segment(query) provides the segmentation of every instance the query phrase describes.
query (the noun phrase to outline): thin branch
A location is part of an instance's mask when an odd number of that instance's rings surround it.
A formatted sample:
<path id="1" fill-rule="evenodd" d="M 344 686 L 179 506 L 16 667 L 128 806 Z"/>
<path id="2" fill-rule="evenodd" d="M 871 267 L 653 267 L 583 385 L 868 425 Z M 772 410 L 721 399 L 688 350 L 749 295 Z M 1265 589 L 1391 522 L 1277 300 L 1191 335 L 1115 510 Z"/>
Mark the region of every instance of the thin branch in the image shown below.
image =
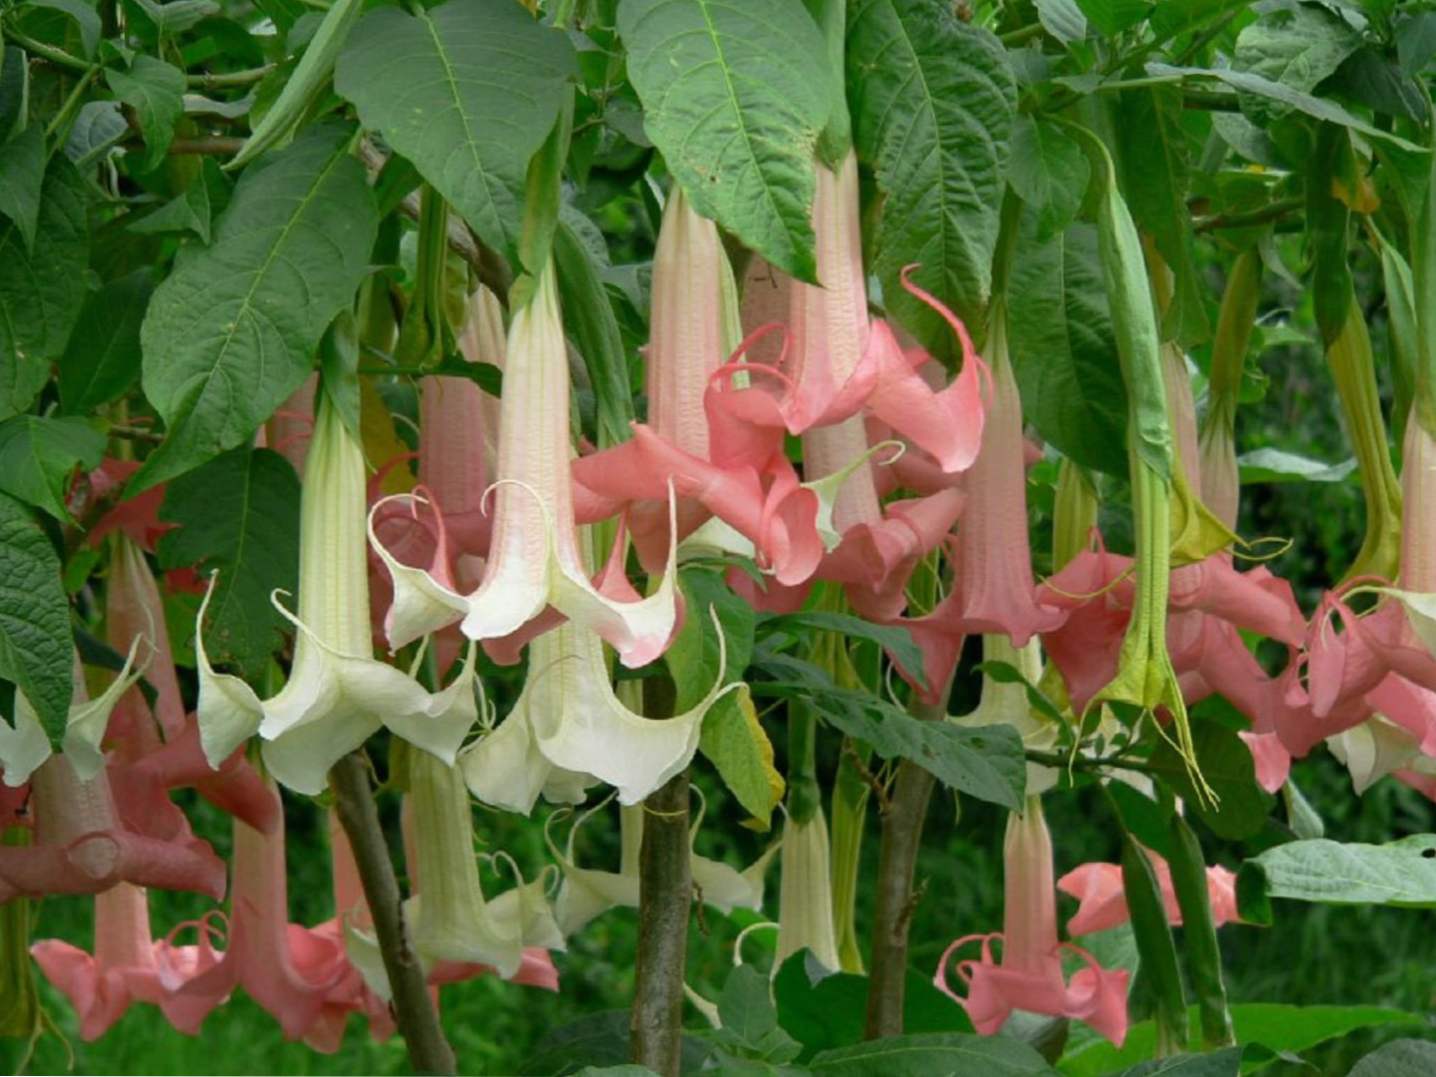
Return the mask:
<path id="1" fill-rule="evenodd" d="M 6 39 L 38 57 L 60 66 L 77 71 L 89 71 L 91 64 L 59 48 L 37 40 L 7 25 L 3 34 Z"/>
<path id="2" fill-rule="evenodd" d="M 1275 201 L 1259 209 L 1243 213 L 1221 214 L 1197 219 L 1194 223 L 1194 230 L 1198 232 L 1249 227 L 1271 222 L 1299 209 L 1304 205 L 1303 198 L 1294 197 Z"/>
<path id="3" fill-rule="evenodd" d="M 171 155 L 198 155 L 231 156 L 238 153 L 247 140 L 239 137 L 212 136 L 187 139 L 174 139 L 166 152 Z"/>
<path id="4" fill-rule="evenodd" d="M 208 89 L 248 86 L 261 80 L 274 70 L 276 65 L 268 64 L 260 67 L 231 72 L 190 74 L 186 76 L 187 86 Z"/>
<path id="5" fill-rule="evenodd" d="M 411 947 L 403 919 L 400 892 L 370 786 L 368 761 L 362 749 L 343 756 L 330 771 L 329 778 L 334 791 L 336 812 L 353 851 L 391 989 L 395 1021 L 404 1038 L 411 1066 L 419 1074 L 456 1074 L 456 1058 L 443 1033 L 421 963 Z"/>

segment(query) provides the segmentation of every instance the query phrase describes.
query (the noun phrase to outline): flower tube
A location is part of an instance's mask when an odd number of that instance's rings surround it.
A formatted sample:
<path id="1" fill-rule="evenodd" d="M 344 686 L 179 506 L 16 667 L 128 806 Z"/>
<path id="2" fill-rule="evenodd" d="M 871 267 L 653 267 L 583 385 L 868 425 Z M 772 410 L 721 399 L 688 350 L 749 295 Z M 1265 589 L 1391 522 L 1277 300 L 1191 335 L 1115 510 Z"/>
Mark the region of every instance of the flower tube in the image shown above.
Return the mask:
<path id="1" fill-rule="evenodd" d="M 286 685 L 275 697 L 262 701 L 241 678 L 215 672 L 205 651 L 202 628 L 214 581 L 201 605 L 195 651 L 199 662 L 199 721 L 204 752 L 216 768 L 248 737 L 258 732 L 266 766 L 284 785 L 311 796 L 324 790 L 330 766 L 382 727 L 451 763 L 476 716 L 472 651 L 457 679 L 444 690 L 432 694 L 402 672 L 372 657 L 365 536 L 365 486 L 363 453 L 327 397 L 320 401 L 313 440 L 308 453 L 301 504 L 299 602 L 297 616 L 277 606 L 298 628 L 293 665 Z"/>
<path id="2" fill-rule="evenodd" d="M 508 339 L 491 546 L 482 581 L 476 590 L 464 595 L 439 561 L 428 571 L 399 564 L 375 536 L 371 525 L 370 538 L 393 578 L 395 597 L 384 626 L 391 645 L 397 647 L 459 620 L 464 633 L 474 640 L 501 638 L 525 627 L 550 606 L 569 619 L 596 632 L 615 647 L 625 665 L 640 667 L 664 651 L 676 621 L 676 572 L 671 540 L 666 570 L 654 594 L 632 601 L 611 599 L 594 586 L 585 572 L 574 515 L 567 354 L 559 308 L 555 270 L 550 265 L 541 272 L 532 299 L 513 316 Z"/>

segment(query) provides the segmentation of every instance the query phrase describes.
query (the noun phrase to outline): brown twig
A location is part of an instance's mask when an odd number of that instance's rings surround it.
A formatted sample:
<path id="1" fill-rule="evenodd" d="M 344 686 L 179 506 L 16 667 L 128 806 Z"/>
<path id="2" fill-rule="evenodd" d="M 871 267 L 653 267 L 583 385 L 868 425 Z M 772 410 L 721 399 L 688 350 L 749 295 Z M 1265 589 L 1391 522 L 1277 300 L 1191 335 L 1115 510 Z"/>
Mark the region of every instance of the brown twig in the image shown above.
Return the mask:
<path id="1" fill-rule="evenodd" d="M 167 151 L 169 155 L 198 155 L 231 156 L 238 153 L 246 142 L 244 138 L 221 136 L 211 136 L 186 139 L 176 139 L 172 141 Z"/>
<path id="2" fill-rule="evenodd" d="M 880 815 L 886 816 L 891 809 L 892 802 L 885 785 L 867 765 L 851 740 L 844 739 L 842 753 L 849 762 L 860 779 L 868 786 L 876 800 Z"/>
<path id="3" fill-rule="evenodd" d="M 681 1062 L 683 986 L 692 889 L 688 828 L 689 781 L 684 770 L 647 798 L 640 855 L 639 931 L 635 988 L 630 1017 L 630 1051 L 632 1061 L 664 1077 L 678 1077 Z"/>
<path id="4" fill-rule="evenodd" d="M 372 794 L 367 754 L 361 749 L 343 756 L 330 771 L 329 778 L 334 792 L 336 812 L 353 851 L 391 989 L 395 1022 L 404 1038 L 412 1069 L 421 1074 L 456 1074 L 456 1059 L 442 1029 L 419 959 L 411 947 L 403 918 L 399 887 Z"/>
<path id="5" fill-rule="evenodd" d="M 908 936 L 912 907 L 921 894 L 914 894 L 914 875 L 923 827 L 934 783 L 933 774 L 906 759 L 898 767 L 889 810 L 882 817 L 882 824 L 876 909 L 872 941 L 865 1035 L 869 1040 L 902 1035 L 907 970 Z M 914 702 L 909 711 L 922 720 L 940 720 L 946 712 L 945 704 L 929 705 Z"/>

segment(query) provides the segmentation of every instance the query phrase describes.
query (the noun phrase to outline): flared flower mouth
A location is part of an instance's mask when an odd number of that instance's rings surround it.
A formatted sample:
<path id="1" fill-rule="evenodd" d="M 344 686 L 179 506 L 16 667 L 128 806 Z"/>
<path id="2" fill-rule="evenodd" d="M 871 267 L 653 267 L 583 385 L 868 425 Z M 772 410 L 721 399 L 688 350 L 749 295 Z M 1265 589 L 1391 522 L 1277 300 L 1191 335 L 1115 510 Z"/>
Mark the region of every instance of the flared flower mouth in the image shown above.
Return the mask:
<path id="1" fill-rule="evenodd" d="M 574 512 L 566 350 L 553 268 L 543 271 L 531 301 L 515 315 L 509 331 L 497 477 L 493 485 L 494 513 L 489 555 L 479 587 L 467 594 L 458 592 L 444 565 L 436 561 L 428 570 L 400 564 L 376 537 L 370 513 L 369 539 L 393 579 L 394 600 L 385 622 L 390 646 L 396 648 L 457 621 L 470 640 L 491 640 L 518 632 L 549 609 L 597 632 L 617 650 L 623 663 L 636 668 L 656 658 L 666 646 L 677 618 L 675 512 L 670 491 L 670 540 L 666 567 L 655 591 L 644 599 L 616 600 L 600 592 L 584 572 Z"/>
<path id="2" fill-rule="evenodd" d="M 288 680 L 278 694 L 264 701 L 240 678 L 215 671 L 207 657 L 202 628 L 214 590 L 213 576 L 199 611 L 196 647 L 199 671 L 198 713 L 203 750 L 216 769 L 248 738 L 258 733 L 267 769 L 286 786 L 313 796 L 324 790 L 331 765 L 382 727 L 451 763 L 477 716 L 473 648 L 455 680 L 443 690 L 429 693 L 412 676 L 373 658 L 365 545 L 365 488 L 362 449 L 345 427 L 327 397 L 320 402 L 314 441 L 309 452 L 301 511 L 301 564 L 298 613 L 292 613 L 274 596 L 275 608 L 297 628 L 295 656 Z"/>

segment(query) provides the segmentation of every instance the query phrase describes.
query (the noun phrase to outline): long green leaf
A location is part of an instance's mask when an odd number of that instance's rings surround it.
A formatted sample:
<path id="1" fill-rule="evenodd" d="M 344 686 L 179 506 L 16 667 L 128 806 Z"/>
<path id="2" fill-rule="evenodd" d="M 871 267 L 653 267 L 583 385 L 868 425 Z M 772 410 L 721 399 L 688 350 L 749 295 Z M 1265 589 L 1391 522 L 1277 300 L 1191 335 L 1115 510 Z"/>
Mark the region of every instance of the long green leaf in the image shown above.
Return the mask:
<path id="1" fill-rule="evenodd" d="M 947 0 L 855 0 L 849 11 L 848 76 L 854 116 L 854 137 L 860 156 L 875 165 L 878 184 L 885 196 L 873 267 L 882 282 L 886 302 L 929 349 L 940 355 L 955 355 L 955 340 L 939 316 L 903 290 L 899 277 L 906 264 L 918 263 L 913 279 L 948 305 L 978 333 L 988 296 L 1017 92 L 1005 51 L 991 33 L 959 20 Z"/>
<path id="2" fill-rule="evenodd" d="M 1210 1049 L 1231 1044 L 1233 1035 L 1220 954 L 1207 882 L 1205 861 L 1198 838 L 1179 813 L 1173 812 L 1170 820 L 1169 863 L 1173 885 L 1182 915 L 1184 943 L 1193 987 L 1196 992 L 1203 1046 Z"/>
<path id="3" fill-rule="evenodd" d="M 1148 981 L 1154 998 L 1158 1053 L 1165 1054 L 1185 1046 L 1188 1036 L 1188 1015 L 1175 946 L 1155 872 L 1147 855 L 1130 835 L 1124 834 L 1121 856 L 1123 888 L 1140 957 L 1143 975 Z"/>
<path id="4" fill-rule="evenodd" d="M 958 1033 L 935 1033 L 886 1038 L 818 1053 L 809 1064 L 813 1075 L 851 1075 L 855 1077 L 882 1074 L 886 1077 L 927 1077 L 938 1073 L 952 1077 L 1037 1077 L 1055 1072 L 1033 1048 L 1016 1040 L 1005 1037 L 983 1037 Z"/>
<path id="5" fill-rule="evenodd" d="M 1244 862 L 1238 876 L 1238 896 L 1242 919 L 1265 924 L 1272 922 L 1271 898 L 1280 898 L 1326 904 L 1368 904 L 1418 908 L 1436 908 L 1436 834 L 1419 834 L 1381 845 L 1339 842 L 1324 838 L 1282 844 Z"/>
<path id="6" fill-rule="evenodd" d="M 352 130 L 325 124 L 308 130 L 295 142 L 243 176 L 208 248 L 183 248 L 169 277 L 155 290 L 142 329 L 144 393 L 166 422 L 166 440 L 146 461 L 131 483 L 135 492 L 182 473 L 243 442 L 307 376 L 322 335 L 338 311 L 350 303 L 366 271 L 377 228 L 375 206 L 361 165 L 347 152 Z"/>
<path id="7" fill-rule="evenodd" d="M 800 0 L 623 0 L 618 12 L 618 29 L 628 49 L 628 74 L 645 108 L 644 129 L 699 213 L 717 221 L 772 264 L 803 280 L 814 281 L 813 234 L 809 214 L 815 184 L 813 151 L 830 115 L 830 76 L 824 39 Z"/>
<path id="8" fill-rule="evenodd" d="M 157 549 L 162 568 L 195 567 L 203 574 L 219 571 L 204 640 L 212 662 L 231 664 L 251 679 L 261 675 L 271 653 L 281 644 L 284 622 L 269 600 L 274 589 L 295 590 L 298 570 L 298 541 L 299 481 L 288 461 L 273 451 L 238 448 L 169 483 L 159 518 L 181 525 L 163 536 Z"/>
<path id="9" fill-rule="evenodd" d="M 73 645 L 67 600 L 61 581 L 61 564 L 52 544 L 29 510 L 13 498 L 0 493 L 0 676 L 13 682 L 31 704 L 54 745 L 58 746 L 66 726 L 73 688 Z"/>
<path id="10" fill-rule="evenodd" d="M 522 196 L 528 161 L 552 131 L 575 67 L 573 50 L 564 34 L 541 26 L 517 3 L 453 0 L 411 15 L 393 6 L 371 10 L 352 31 L 335 69 L 335 89 L 355 104 L 364 127 L 380 132 L 468 222 L 486 244 L 501 252 L 515 248 L 519 234 Z"/>

